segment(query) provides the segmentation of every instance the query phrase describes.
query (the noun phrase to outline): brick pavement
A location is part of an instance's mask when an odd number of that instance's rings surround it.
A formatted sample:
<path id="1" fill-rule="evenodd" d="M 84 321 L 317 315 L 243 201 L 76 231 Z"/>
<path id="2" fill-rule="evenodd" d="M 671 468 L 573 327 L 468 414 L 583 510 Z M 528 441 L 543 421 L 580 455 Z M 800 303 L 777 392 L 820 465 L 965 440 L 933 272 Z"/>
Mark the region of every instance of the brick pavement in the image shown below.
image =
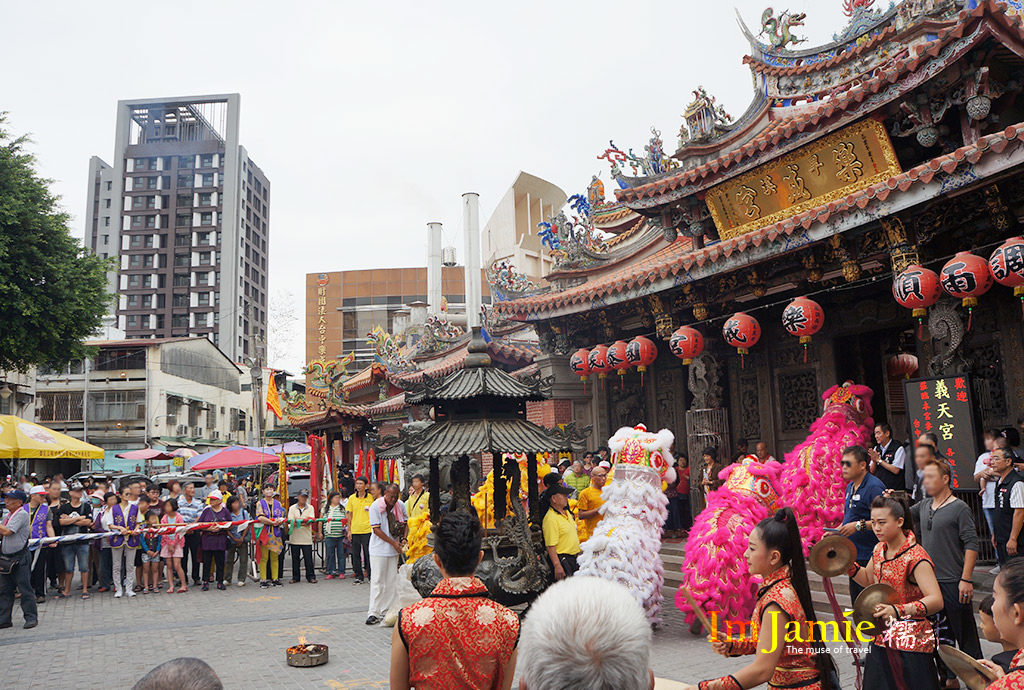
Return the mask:
<path id="1" fill-rule="evenodd" d="M 297 688 L 330 688 L 336 690 L 387 689 L 391 629 L 365 626 L 368 585 L 354 586 L 351 581 L 321 581 L 315 585 L 304 583 L 263 591 L 253 584 L 224 591 L 190 589 L 189 593 L 140 595 L 132 599 L 115 600 L 111 596 L 94 594 L 89 600 L 48 601 L 40 607 L 40 626 L 30 631 L 22 630 L 20 608 L 15 605 L 14 628 L 0 631 L 0 673 L 5 687 L 61 689 L 128 688 L 151 667 L 177 656 L 195 655 L 211 664 L 229 689 L 275 690 Z M 712 653 L 704 639 L 691 636 L 676 608 L 668 604 L 665 625 L 653 635 L 652 665 L 657 676 L 690 682 L 722 675 L 743 666 L 742 659 L 725 659 Z M 304 670 L 285 665 L 285 647 L 295 643 L 299 635 L 330 646 L 331 661 L 323 666 Z M 855 687 L 849 655 L 838 656 L 844 688 Z M 991 646 L 984 642 L 986 654 L 992 654 Z"/>

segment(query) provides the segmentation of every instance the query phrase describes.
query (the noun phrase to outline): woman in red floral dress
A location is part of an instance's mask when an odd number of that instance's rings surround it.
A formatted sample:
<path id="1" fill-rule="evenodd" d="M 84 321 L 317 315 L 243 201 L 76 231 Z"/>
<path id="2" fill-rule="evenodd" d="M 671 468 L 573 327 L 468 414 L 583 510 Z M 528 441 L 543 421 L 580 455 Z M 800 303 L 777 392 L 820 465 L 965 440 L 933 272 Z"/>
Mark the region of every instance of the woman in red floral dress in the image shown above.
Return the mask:
<path id="1" fill-rule="evenodd" d="M 992 610 L 993 619 L 1001 638 L 1010 643 L 1019 650 L 1014 657 L 1009 672 L 1005 674 L 999 665 L 987 660 L 978 660 L 999 677 L 988 686 L 986 690 L 1024 690 L 1024 631 L 1024 558 L 1015 558 L 1004 563 L 995 581 L 993 594 L 995 599 Z"/>
<path id="2" fill-rule="evenodd" d="M 746 690 L 767 682 L 770 688 L 791 688 L 803 690 L 833 690 L 837 676 L 833 659 L 826 653 L 815 653 L 812 647 L 826 644 L 812 642 L 810 621 L 816 621 L 807 577 L 802 545 L 795 516 L 791 508 L 783 508 L 772 517 L 765 519 L 751 532 L 746 556 L 750 573 L 763 576 L 763 584 L 759 590 L 753 619 L 744 630 L 759 631 L 758 636 L 742 634 L 739 638 L 728 638 L 719 633 L 712 633 L 709 638 L 715 651 L 724 656 L 757 655 L 752 663 L 735 673 L 718 679 L 701 681 L 697 686 L 685 686 L 694 690 Z M 791 623 L 799 625 L 801 642 L 784 642 Z"/>
<path id="3" fill-rule="evenodd" d="M 391 689 L 408 690 L 413 687 L 419 690 L 509 690 L 514 677 L 519 631 L 518 615 L 490 599 L 485 585 L 473 575 L 482 557 L 482 531 L 476 515 L 457 511 L 445 514 L 434 529 L 435 542 L 433 557 L 441 571 L 443 578 L 431 595 L 401 611 L 393 633 L 390 678 Z"/>
<path id="4" fill-rule="evenodd" d="M 871 513 L 873 530 L 880 543 L 875 546 L 869 566 L 864 568 L 854 563 L 849 574 L 857 583 L 865 587 L 879 582 L 895 588 L 899 601 L 897 605 L 881 604 L 875 607 L 874 618 L 892 622 L 884 632 L 875 636 L 865 662 L 864 687 L 874 690 L 900 690 L 905 687 L 921 690 L 938 690 L 939 682 L 934 657 L 936 646 L 935 630 L 927 617 L 943 609 L 943 601 L 931 559 L 917 542 L 910 511 L 905 500 L 880 495 L 873 500 Z M 896 681 L 902 675 L 903 682 Z"/>

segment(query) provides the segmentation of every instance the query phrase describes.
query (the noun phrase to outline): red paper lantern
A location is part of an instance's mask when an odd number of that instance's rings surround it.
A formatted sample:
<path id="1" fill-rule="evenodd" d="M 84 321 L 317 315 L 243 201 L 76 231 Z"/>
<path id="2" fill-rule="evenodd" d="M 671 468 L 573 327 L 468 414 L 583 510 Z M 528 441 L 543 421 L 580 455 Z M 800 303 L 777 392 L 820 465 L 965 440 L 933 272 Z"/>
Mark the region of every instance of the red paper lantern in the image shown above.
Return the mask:
<path id="1" fill-rule="evenodd" d="M 723 337 L 729 346 L 736 348 L 741 357 L 741 368 L 743 368 L 743 355 L 747 354 L 750 348 L 758 343 L 761 333 L 759 322 L 753 317 L 743 312 L 737 312 L 724 323 L 723 330 Z"/>
<path id="2" fill-rule="evenodd" d="M 627 344 L 626 351 L 627 362 L 632 366 L 636 366 L 639 372 L 644 373 L 647 369 L 657 358 L 657 347 L 651 340 L 644 336 L 637 336 Z"/>
<path id="3" fill-rule="evenodd" d="M 587 381 L 591 370 L 589 362 L 589 351 L 585 348 L 580 348 L 571 356 L 569 364 L 571 371 L 580 377 L 583 382 Z"/>
<path id="4" fill-rule="evenodd" d="M 919 360 L 915 355 L 907 353 L 900 353 L 888 359 L 886 363 L 887 372 L 891 378 L 908 379 L 919 370 Z"/>
<path id="5" fill-rule="evenodd" d="M 1024 237 L 1015 237 L 1009 239 L 994 251 L 989 260 L 990 270 L 996 282 L 1002 285 L 1014 288 L 1014 295 L 1020 299 L 1024 310 Z"/>
<path id="6" fill-rule="evenodd" d="M 973 308 L 978 304 L 977 298 L 987 292 L 991 287 L 994 281 L 988 262 L 982 258 L 966 251 L 958 253 L 942 267 L 940 281 L 943 289 L 951 296 L 961 299 L 963 307 L 967 309 L 969 314 L 967 330 L 970 331 Z"/>
<path id="7" fill-rule="evenodd" d="M 697 330 L 688 326 L 682 326 L 673 333 L 669 342 L 670 351 L 677 357 L 681 359 L 683 364 L 687 365 L 691 364 L 693 359 L 697 357 L 703 352 L 704 346 L 704 340 L 702 334 Z"/>
<path id="8" fill-rule="evenodd" d="M 588 359 L 589 366 L 592 373 L 597 373 L 599 378 L 603 380 L 612 369 L 607 362 L 608 347 L 604 345 L 598 345 L 589 352 Z"/>
<path id="9" fill-rule="evenodd" d="M 607 357 L 607 363 L 610 368 L 615 370 L 620 378 L 620 387 L 624 385 L 623 378 L 630 367 L 627 355 L 627 345 L 625 341 L 620 340 L 615 342 L 608 348 Z"/>
<path id="10" fill-rule="evenodd" d="M 805 297 L 799 297 L 792 301 L 784 310 L 782 316 L 782 322 L 785 329 L 792 335 L 799 337 L 799 341 L 804 347 L 804 361 L 806 362 L 807 355 L 806 351 L 811 341 L 811 336 L 819 331 L 824 323 L 824 313 L 822 307 L 816 302 Z"/>
<path id="11" fill-rule="evenodd" d="M 941 295 L 941 288 L 938 275 L 934 272 L 919 265 L 911 265 L 894 278 L 892 291 L 896 301 L 906 308 L 912 309 L 912 316 L 918 320 L 919 330 L 918 337 L 920 338 L 923 324 L 923 320 L 927 313 L 927 308 L 935 304 Z"/>

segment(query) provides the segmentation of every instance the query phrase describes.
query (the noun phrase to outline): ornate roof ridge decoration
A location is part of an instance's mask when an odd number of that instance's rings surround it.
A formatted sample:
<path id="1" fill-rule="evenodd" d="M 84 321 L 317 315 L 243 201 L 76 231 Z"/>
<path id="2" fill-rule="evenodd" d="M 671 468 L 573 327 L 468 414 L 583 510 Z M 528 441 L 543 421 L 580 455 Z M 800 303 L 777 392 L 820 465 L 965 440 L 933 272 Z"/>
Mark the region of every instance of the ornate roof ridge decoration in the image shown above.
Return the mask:
<path id="1" fill-rule="evenodd" d="M 493 397 L 539 401 L 549 398 L 554 380 L 553 376 L 542 378 L 539 372 L 527 376 L 515 377 L 500 369 L 489 366 L 467 367 L 436 378 L 425 373 L 417 382 L 406 385 L 406 402 L 410 404 L 429 404 L 446 400 L 463 400 L 476 397 Z"/>
<path id="2" fill-rule="evenodd" d="M 452 323 L 444 316 L 431 314 L 421 329 L 421 336 L 416 348 L 417 355 L 444 351 L 453 345 L 461 342 L 468 336 L 464 329 Z"/>
<path id="3" fill-rule="evenodd" d="M 374 348 L 374 357 L 376 361 L 384 365 L 391 371 L 400 371 L 409 369 L 413 366 L 402 353 L 402 346 L 397 336 L 388 332 L 382 327 L 377 324 L 366 336 L 366 342 Z"/>
<path id="4" fill-rule="evenodd" d="M 575 267 L 593 263 L 602 250 L 604 239 L 603 233 L 594 227 L 593 210 L 596 205 L 604 203 L 604 185 L 595 174 L 589 184 L 586 197 L 580 194 L 575 194 L 568 198 L 568 203 L 574 213 L 571 219 L 567 217 L 564 211 L 560 211 L 548 221 L 539 222 L 537 226 L 540 230 L 537 235 L 541 238 L 542 248 L 547 247 L 551 256 L 555 259 L 555 271 L 562 267 Z"/>
<path id="5" fill-rule="evenodd" d="M 491 294 L 499 300 L 512 299 L 539 292 L 542 288 L 523 274 L 519 272 L 509 259 L 494 260 L 487 270 L 487 279 L 491 289 Z"/>
<path id="6" fill-rule="evenodd" d="M 936 73 L 947 63 L 960 57 L 978 41 L 1001 32 L 976 26 L 975 20 L 985 23 L 995 22 L 1021 39 L 1022 31 L 1013 9 L 1002 2 L 983 0 L 973 9 L 960 11 L 958 20 L 939 30 L 935 39 L 919 44 L 905 54 L 890 61 L 872 77 L 818 105 L 812 104 L 797 114 L 770 121 L 768 126 L 747 143 L 697 167 L 679 171 L 656 180 L 646 180 L 645 184 L 616 191 L 617 197 L 636 210 L 645 210 L 692 196 L 726 180 L 746 172 L 763 162 L 783 155 L 795 148 L 864 116 L 886 104 L 896 100 L 920 85 L 919 70 L 926 66 L 931 74 Z"/>
<path id="7" fill-rule="evenodd" d="M 603 306 L 618 300 L 610 300 L 608 296 L 628 291 L 630 299 L 677 285 L 692 283 L 707 277 L 691 275 L 691 271 L 776 242 L 793 242 L 792 235 L 803 232 L 816 223 L 825 223 L 834 216 L 863 209 L 875 200 L 883 201 L 908 192 L 918 184 L 928 185 L 939 179 L 951 176 L 963 164 L 973 165 L 992 154 L 1004 153 L 1013 143 L 1024 141 L 1024 121 L 995 133 L 981 137 L 975 144 L 963 146 L 948 154 L 944 154 L 843 198 L 827 203 L 735 238 L 699 249 L 685 249 L 679 241 L 668 245 L 657 253 L 634 264 L 627 265 L 594 281 L 546 295 L 502 303 L 495 308 L 521 320 L 540 320 L 534 314 L 562 309 L 574 311 L 592 308 L 596 301 Z M 656 282 L 672 279 L 672 285 L 658 288 Z"/>
<path id="8" fill-rule="evenodd" d="M 456 457 L 486 452 L 496 453 L 509 452 L 537 453 L 579 450 L 584 446 L 592 426 L 579 427 L 575 422 L 553 429 L 540 426 L 520 417 L 503 419 L 477 419 L 447 420 L 431 424 L 421 429 L 409 429 L 407 425 L 399 430 L 399 442 L 386 450 L 394 454 L 400 447 L 403 458 Z"/>
<path id="9" fill-rule="evenodd" d="M 789 46 L 807 42 L 805 38 L 799 38 L 792 33 L 792 29 L 804 25 L 805 13 L 792 13 L 788 10 L 783 11 L 776 17 L 773 8 L 769 7 L 761 15 L 761 31 L 760 35 L 767 36 L 772 49 L 781 52 L 787 51 Z M 850 2 L 873 2 L 873 0 L 846 0 Z"/>
<path id="10" fill-rule="evenodd" d="M 633 173 L 633 177 L 643 178 L 665 174 L 678 167 L 679 163 L 668 157 L 665 153 L 660 131 L 651 126 L 652 137 L 644 148 L 645 153 L 642 157 L 634 154 L 632 147 L 628 150 L 628 154 L 617 147 L 613 140 L 609 140 L 609 148 L 596 158 L 608 161 L 611 169 L 611 174 L 622 189 L 626 187 L 624 180 L 632 179 L 624 175 L 622 164 L 629 165 Z M 600 189 L 603 197 L 603 184 Z"/>

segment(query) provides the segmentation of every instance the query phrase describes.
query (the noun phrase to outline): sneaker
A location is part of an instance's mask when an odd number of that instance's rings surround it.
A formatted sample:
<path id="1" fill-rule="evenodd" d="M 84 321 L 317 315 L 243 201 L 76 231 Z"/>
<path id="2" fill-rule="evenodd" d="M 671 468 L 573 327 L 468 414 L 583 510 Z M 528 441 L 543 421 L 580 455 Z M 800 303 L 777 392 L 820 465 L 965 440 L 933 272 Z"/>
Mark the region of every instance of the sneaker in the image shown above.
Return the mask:
<path id="1" fill-rule="evenodd" d="M 366 625 L 376 625 L 380 623 L 381 619 L 378 617 L 370 615 L 365 622 Z"/>
<path id="2" fill-rule="evenodd" d="M 110 588 L 106 587 L 99 587 L 97 591 L 100 593 L 104 593 L 108 592 Z"/>
<path id="3" fill-rule="evenodd" d="M 244 581 L 240 581 L 236 583 L 237 588 L 238 587 L 244 587 L 246 583 Z"/>
<path id="4" fill-rule="evenodd" d="M 202 585 L 202 591 L 209 591 L 209 584 L 208 582 L 204 582 Z"/>
<path id="5" fill-rule="evenodd" d="M 1000 567 L 1001 566 L 997 565 L 989 571 L 989 574 L 995 575 L 999 573 L 1000 571 Z"/>
<path id="6" fill-rule="evenodd" d="M 338 575 L 337 574 L 336 578 L 341 580 L 346 579 L 346 577 L 345 573 L 342 573 Z"/>
<path id="7" fill-rule="evenodd" d="M 316 578 L 315 577 L 313 578 L 309 579 L 306 581 L 312 584 L 316 584 L 318 582 Z"/>
<path id="8" fill-rule="evenodd" d="M 36 599 L 37 604 L 45 603 L 47 600 L 45 596 L 37 596 Z"/>
<path id="9" fill-rule="evenodd" d="M 283 587 L 283 583 L 279 580 L 273 580 L 272 582 L 272 586 L 275 587 Z"/>
<path id="10" fill-rule="evenodd" d="M 232 585 L 232 581 L 230 580 L 225 580 L 224 583 L 226 586 L 230 586 Z"/>
<path id="11" fill-rule="evenodd" d="M 29 629 L 37 627 L 38 623 L 38 621 L 34 620 L 33 621 L 29 621 L 25 622 L 24 626 L 24 629 Z"/>
<path id="12" fill-rule="evenodd" d="M 298 579 L 294 579 L 294 578 L 290 580 L 290 584 L 295 584 L 300 582 L 300 580 Z"/>
<path id="13" fill-rule="evenodd" d="M 217 585 L 217 589 L 222 591 L 226 589 L 226 587 L 224 583 L 218 583 Z"/>
<path id="14" fill-rule="evenodd" d="M 271 586 L 269 582 L 264 580 L 262 582 L 261 580 L 259 585 L 260 589 L 267 589 Z"/>
<path id="15" fill-rule="evenodd" d="M 362 578 L 358 578 L 354 580 L 353 584 L 355 585 L 359 585 L 364 583 L 364 581 Z"/>
<path id="16" fill-rule="evenodd" d="M 122 592 L 115 592 L 114 597 L 115 598 L 121 598 L 122 596 Z"/>

